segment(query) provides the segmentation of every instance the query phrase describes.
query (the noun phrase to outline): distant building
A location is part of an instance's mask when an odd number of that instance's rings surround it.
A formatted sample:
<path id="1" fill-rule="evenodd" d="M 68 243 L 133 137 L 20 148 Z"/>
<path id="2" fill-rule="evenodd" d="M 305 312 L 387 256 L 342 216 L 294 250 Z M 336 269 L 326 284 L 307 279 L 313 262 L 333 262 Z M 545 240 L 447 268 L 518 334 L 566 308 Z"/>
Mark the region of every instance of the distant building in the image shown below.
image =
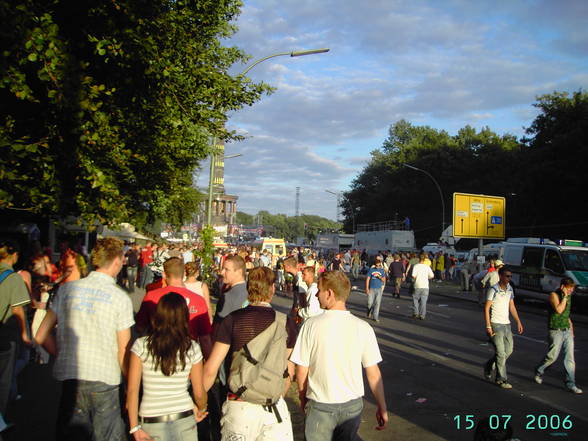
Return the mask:
<path id="1" fill-rule="evenodd" d="M 218 233 L 226 236 L 234 230 L 229 226 L 235 224 L 236 218 L 238 196 L 226 194 L 224 184 L 224 143 L 221 140 L 216 146 L 216 152 L 215 157 L 212 202 L 212 210 L 211 221 L 213 226 Z M 207 204 L 208 198 L 201 203 L 201 223 L 205 225 L 207 217 Z M 203 190 L 203 192 L 208 195 L 208 189 Z"/>

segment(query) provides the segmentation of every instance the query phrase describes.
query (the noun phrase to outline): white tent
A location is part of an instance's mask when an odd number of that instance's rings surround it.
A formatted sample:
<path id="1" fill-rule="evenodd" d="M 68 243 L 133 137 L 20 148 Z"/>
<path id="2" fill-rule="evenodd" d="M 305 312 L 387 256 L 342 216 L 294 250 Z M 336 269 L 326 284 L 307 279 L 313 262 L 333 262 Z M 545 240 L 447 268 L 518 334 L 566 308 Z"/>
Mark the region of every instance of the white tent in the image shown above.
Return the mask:
<path id="1" fill-rule="evenodd" d="M 101 232 L 97 233 L 99 237 L 115 237 L 125 239 L 152 240 L 146 236 L 135 231 L 135 227 L 128 223 L 121 223 L 120 225 L 111 228 L 103 227 Z"/>

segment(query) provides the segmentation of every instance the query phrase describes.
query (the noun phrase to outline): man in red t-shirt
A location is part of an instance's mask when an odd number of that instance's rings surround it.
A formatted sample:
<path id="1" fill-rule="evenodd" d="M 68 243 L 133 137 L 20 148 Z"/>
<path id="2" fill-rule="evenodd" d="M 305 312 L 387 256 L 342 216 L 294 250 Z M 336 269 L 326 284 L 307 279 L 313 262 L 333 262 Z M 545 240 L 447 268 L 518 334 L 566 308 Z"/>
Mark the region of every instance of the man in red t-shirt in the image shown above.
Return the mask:
<path id="1" fill-rule="evenodd" d="M 142 288 L 144 287 L 153 281 L 153 276 L 151 271 L 148 265 L 153 261 L 153 249 L 150 241 L 147 241 L 144 247 L 140 249 L 139 260 L 139 282 L 138 286 Z"/>
<path id="2" fill-rule="evenodd" d="M 207 359 L 210 353 L 212 344 L 210 336 L 212 329 L 208 315 L 208 311 L 206 303 L 203 297 L 185 288 L 183 283 L 184 265 L 181 259 L 176 256 L 167 260 L 164 264 L 164 274 L 167 286 L 147 292 L 142 302 L 139 312 L 137 313 L 136 320 L 137 327 L 140 332 L 146 330 L 150 325 L 150 320 L 161 297 L 168 293 L 173 292 L 180 294 L 186 299 L 189 311 L 189 324 L 191 337 L 199 342 L 204 356 Z"/>

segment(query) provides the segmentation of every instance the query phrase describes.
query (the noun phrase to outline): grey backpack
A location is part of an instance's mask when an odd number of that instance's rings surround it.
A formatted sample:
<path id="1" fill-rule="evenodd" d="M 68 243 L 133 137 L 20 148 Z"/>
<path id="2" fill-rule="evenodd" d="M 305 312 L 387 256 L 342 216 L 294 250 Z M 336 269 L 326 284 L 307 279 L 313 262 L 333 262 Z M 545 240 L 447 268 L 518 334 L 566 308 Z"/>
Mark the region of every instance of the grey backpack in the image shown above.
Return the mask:
<path id="1" fill-rule="evenodd" d="M 286 315 L 275 310 L 275 319 L 272 324 L 233 355 L 228 382 L 229 389 L 244 401 L 267 406 L 275 411 L 275 404 L 282 395 L 287 377 L 287 346 Z"/>

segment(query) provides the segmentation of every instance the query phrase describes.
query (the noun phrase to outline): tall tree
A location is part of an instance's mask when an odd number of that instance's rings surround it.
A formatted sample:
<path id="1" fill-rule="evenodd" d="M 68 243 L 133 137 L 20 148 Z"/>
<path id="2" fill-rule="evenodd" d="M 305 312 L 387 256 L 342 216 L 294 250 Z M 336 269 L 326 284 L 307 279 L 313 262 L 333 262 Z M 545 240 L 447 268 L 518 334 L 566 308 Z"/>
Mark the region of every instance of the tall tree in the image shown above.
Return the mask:
<path id="1" fill-rule="evenodd" d="M 224 132 L 225 112 L 253 104 L 270 87 L 227 74 L 232 65 L 248 58 L 241 50 L 220 44 L 236 30 L 231 22 L 239 14 L 240 2 L 236 0 L 112 0 L 106 3 L 83 0 L 0 0 L 0 39 L 3 51 L 0 60 L 0 208 L 23 209 L 46 215 L 76 215 L 90 222 L 114 223 L 125 220 L 141 225 L 157 217 L 175 223 L 187 218 L 198 202 L 197 194 L 192 190 L 192 171 L 208 153 L 211 133 L 228 140 L 236 134 Z"/>
<path id="2" fill-rule="evenodd" d="M 404 163 L 426 171 L 436 179 L 442 191 L 446 214 L 443 220 L 446 225 L 451 224 L 452 194 L 458 192 L 495 194 L 502 195 L 511 187 L 514 168 L 512 158 L 519 146 L 517 139 L 511 135 L 497 135 L 487 127 L 479 131 L 467 125 L 453 137 L 444 131 L 425 126 L 414 126 L 406 121 L 402 120 L 391 126 L 388 137 L 383 143 L 382 147 L 372 152 L 372 159 L 352 183 L 351 190 L 344 195 L 342 206 L 345 217 L 345 227 L 347 231 L 352 231 L 352 224 L 370 223 L 396 219 L 401 220 L 408 215 L 416 234 L 418 243 L 436 240 L 440 237 L 442 220 L 441 199 L 435 184 L 426 174 L 407 168 Z"/>
<path id="3" fill-rule="evenodd" d="M 526 145 L 524 161 L 526 179 L 522 180 L 520 192 L 517 196 L 518 202 L 527 214 L 526 225 L 534 235 L 556 238 L 569 238 L 588 239 L 586 232 L 588 220 L 582 208 L 588 201 L 588 196 L 584 190 L 585 165 L 588 160 L 588 93 L 580 90 L 570 94 L 563 92 L 556 92 L 538 97 L 537 101 L 534 105 L 540 112 L 526 131 L 529 137 L 524 140 Z"/>

